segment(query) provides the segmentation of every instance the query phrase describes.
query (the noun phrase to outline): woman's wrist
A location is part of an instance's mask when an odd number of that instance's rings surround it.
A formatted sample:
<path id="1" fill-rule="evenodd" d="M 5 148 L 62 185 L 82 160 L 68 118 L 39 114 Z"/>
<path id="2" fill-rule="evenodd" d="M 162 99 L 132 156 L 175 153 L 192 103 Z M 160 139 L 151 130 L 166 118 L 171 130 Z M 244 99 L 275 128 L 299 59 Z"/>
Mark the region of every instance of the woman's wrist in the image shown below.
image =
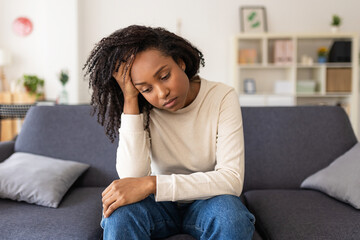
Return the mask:
<path id="1" fill-rule="evenodd" d="M 138 100 L 137 95 L 136 97 L 126 98 L 124 100 L 124 106 L 123 113 L 126 114 L 138 114 L 140 113 L 138 104 Z"/>
<path id="2" fill-rule="evenodd" d="M 149 176 L 145 177 L 147 184 L 148 191 L 149 195 L 152 194 L 156 194 L 156 176 Z"/>

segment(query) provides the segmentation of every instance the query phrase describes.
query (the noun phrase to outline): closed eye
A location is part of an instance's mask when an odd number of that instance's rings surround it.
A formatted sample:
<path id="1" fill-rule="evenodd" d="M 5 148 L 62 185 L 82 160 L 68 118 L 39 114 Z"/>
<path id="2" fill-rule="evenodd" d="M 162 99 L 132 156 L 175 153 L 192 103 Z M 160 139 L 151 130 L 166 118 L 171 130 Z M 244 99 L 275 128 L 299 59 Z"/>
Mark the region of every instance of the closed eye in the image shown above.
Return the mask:
<path id="1" fill-rule="evenodd" d="M 170 71 L 168 74 L 160 78 L 162 80 L 167 80 L 170 76 Z"/>
<path id="2" fill-rule="evenodd" d="M 151 91 L 152 89 L 153 88 L 148 88 L 143 90 L 142 89 L 141 93 L 147 93 Z"/>

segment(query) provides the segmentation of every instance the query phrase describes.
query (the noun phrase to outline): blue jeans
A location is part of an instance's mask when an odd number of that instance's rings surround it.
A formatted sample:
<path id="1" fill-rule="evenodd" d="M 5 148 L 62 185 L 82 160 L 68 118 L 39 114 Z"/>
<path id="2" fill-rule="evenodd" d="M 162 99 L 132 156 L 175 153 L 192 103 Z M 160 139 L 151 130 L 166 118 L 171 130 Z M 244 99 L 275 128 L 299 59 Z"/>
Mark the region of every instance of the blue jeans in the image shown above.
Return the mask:
<path id="1" fill-rule="evenodd" d="M 104 230 L 104 240 L 118 240 L 122 239 L 141 240 L 156 238 L 165 238 L 180 233 L 187 233 L 198 239 L 235 240 L 233 239 L 251 240 L 254 230 L 255 218 L 242 203 L 239 197 L 228 195 L 221 195 L 205 200 L 198 200 L 188 204 L 184 204 L 173 202 L 155 202 L 153 194 L 140 202 L 118 208 L 107 218 L 103 218 L 101 222 L 101 226 Z"/>

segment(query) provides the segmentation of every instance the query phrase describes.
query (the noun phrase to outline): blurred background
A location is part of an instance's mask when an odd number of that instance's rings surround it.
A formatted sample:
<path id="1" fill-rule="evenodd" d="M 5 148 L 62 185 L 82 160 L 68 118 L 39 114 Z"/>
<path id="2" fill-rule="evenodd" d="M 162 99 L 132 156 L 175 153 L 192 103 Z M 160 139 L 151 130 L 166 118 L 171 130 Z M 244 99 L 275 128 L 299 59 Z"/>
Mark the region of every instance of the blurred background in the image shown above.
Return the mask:
<path id="1" fill-rule="evenodd" d="M 67 103 L 72 104 L 90 103 L 90 91 L 88 87 L 88 82 L 84 79 L 82 68 L 91 50 L 97 42 L 114 31 L 132 24 L 138 24 L 156 27 L 162 27 L 179 34 L 190 41 L 202 51 L 206 62 L 205 67 L 200 69 L 200 75 L 209 80 L 233 85 L 232 75 L 233 67 L 232 60 L 233 38 L 241 32 L 240 8 L 244 6 L 262 6 L 266 11 L 267 33 L 330 33 L 331 22 L 334 13 L 342 17 L 341 32 L 360 33 L 360 16 L 358 12 L 360 8 L 360 0 L 302 0 L 254 0 L 250 1 L 232 0 L 184 0 L 180 1 L 166 0 L 134 0 L 130 1 L 116 0 L 0 0 L 0 48 L 3 53 L 3 62 L 2 71 L 8 85 L 2 89 L 13 92 L 24 91 L 23 85 L 19 82 L 23 81 L 24 75 L 34 75 L 43 80 L 43 99 L 50 101 L 58 101 L 62 90 L 66 87 Z M 60 79 L 62 70 L 68 77 L 68 81 L 63 87 Z"/>

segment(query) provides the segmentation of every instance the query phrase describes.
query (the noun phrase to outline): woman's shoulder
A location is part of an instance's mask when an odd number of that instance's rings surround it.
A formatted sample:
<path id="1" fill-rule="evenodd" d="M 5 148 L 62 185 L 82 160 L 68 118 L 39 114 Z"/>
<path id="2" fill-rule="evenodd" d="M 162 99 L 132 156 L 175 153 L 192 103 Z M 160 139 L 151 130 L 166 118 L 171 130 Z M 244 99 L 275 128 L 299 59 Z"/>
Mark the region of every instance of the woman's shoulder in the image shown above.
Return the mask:
<path id="1" fill-rule="evenodd" d="M 235 92 L 234 88 L 224 83 L 220 82 L 210 81 L 206 79 L 202 78 L 201 79 L 201 84 L 204 84 L 206 89 L 207 94 L 211 93 L 211 95 L 216 95 L 220 97 L 224 97 L 225 96 L 231 92 Z"/>

